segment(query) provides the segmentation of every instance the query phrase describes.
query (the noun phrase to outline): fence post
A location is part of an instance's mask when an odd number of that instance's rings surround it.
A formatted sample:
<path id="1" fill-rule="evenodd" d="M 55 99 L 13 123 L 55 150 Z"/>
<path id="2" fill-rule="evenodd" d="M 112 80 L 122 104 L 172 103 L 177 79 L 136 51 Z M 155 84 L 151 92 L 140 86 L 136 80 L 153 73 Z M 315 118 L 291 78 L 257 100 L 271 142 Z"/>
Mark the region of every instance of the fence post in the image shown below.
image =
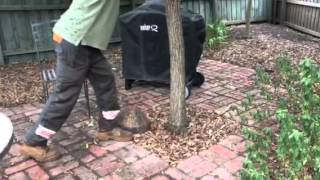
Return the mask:
<path id="1" fill-rule="evenodd" d="M 2 47 L 0 42 L 0 65 L 4 65 L 5 63 L 4 59 L 4 55 L 2 51 Z"/>
<path id="2" fill-rule="evenodd" d="M 286 4 L 287 0 L 282 0 L 281 3 L 282 1 L 281 6 L 281 10 L 280 23 L 283 25 L 286 20 Z"/>
<path id="3" fill-rule="evenodd" d="M 272 23 L 275 24 L 276 24 L 276 17 L 277 19 L 276 15 L 277 13 L 277 9 L 278 5 L 277 7 L 278 1 L 279 0 L 273 0 L 272 3 L 273 1 L 272 7 L 273 5 L 272 10 Z"/>
<path id="4" fill-rule="evenodd" d="M 218 4 L 217 0 L 213 0 L 213 13 L 214 17 L 213 22 L 216 22 L 218 19 L 218 7 L 217 9 Z"/>
<path id="5" fill-rule="evenodd" d="M 270 1 L 266 1 L 268 2 L 267 5 L 266 9 L 267 9 L 268 22 L 271 23 L 272 23 L 272 20 L 273 16 L 272 18 L 273 7 L 272 9 L 274 1 L 272 0 L 273 1 L 268 0 Z"/>

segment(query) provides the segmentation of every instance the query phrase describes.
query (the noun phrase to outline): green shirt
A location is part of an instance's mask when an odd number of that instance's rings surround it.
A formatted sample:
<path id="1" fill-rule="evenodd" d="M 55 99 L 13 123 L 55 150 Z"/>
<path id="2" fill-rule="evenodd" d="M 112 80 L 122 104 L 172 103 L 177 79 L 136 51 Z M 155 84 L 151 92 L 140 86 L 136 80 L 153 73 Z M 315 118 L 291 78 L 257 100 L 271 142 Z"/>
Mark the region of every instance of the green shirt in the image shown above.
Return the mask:
<path id="1" fill-rule="evenodd" d="M 73 0 L 68 10 L 61 16 L 59 21 L 56 24 L 53 30 L 53 32 L 61 36 L 66 40 L 71 43 L 75 45 L 86 45 L 97 48 L 103 50 L 107 49 L 108 44 L 113 33 L 115 25 L 117 21 L 119 13 L 120 0 Z"/>

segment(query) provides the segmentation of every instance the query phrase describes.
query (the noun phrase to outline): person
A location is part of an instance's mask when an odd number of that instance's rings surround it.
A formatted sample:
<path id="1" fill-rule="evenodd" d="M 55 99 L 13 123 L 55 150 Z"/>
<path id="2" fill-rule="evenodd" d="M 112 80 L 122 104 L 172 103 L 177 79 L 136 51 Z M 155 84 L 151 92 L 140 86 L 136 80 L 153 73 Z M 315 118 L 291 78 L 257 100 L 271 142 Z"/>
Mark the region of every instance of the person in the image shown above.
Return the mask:
<path id="1" fill-rule="evenodd" d="M 55 43 L 55 52 L 57 56 L 56 74 L 57 78 L 54 90 L 45 106 L 37 123 L 27 133 L 25 142 L 20 147 L 20 151 L 22 155 L 31 157 L 41 162 L 57 159 L 60 155 L 58 151 L 47 146 L 47 141 L 54 136 L 64 123 L 70 114 L 79 96 L 84 79 L 88 78 L 95 92 L 98 106 L 101 111 L 98 123 L 99 127 L 97 139 L 101 141 L 107 140 L 126 141 L 132 140 L 132 134 L 120 128 L 117 124 L 122 118 L 117 96 L 115 81 L 111 66 L 103 55 L 101 51 L 106 49 L 113 32 L 119 14 L 120 4 L 120 0 L 77 0 L 72 2 L 69 8 L 60 18 L 53 28 L 53 39 Z"/>

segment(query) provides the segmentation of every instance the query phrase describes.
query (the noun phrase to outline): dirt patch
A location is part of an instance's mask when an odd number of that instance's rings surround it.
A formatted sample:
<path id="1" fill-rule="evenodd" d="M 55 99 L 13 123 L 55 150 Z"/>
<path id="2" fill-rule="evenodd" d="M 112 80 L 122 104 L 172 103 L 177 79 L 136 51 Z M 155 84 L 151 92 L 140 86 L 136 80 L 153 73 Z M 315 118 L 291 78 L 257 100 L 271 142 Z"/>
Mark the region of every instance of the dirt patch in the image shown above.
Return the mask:
<path id="1" fill-rule="evenodd" d="M 26 63 L 16 64 L 12 65 L 0 66 L 0 107 L 11 107 L 23 104 L 30 104 L 44 101 L 43 88 L 40 75 L 39 65 L 36 61 L 32 63 Z M 114 71 L 119 75 L 121 71 L 121 50 L 118 45 L 113 45 L 105 53 L 107 57 L 111 62 Z M 55 64 L 55 61 L 47 61 L 43 66 L 54 68 Z"/>
<path id="2" fill-rule="evenodd" d="M 43 95 L 41 80 L 39 73 L 38 66 L 33 63 L 31 64 L 21 64 L 5 66 L 0 67 L 0 106 L 8 107 L 16 105 L 28 103 L 39 102 L 43 100 L 42 93 Z"/>
<path id="3" fill-rule="evenodd" d="M 148 150 L 156 154 L 166 161 L 171 165 L 175 166 L 179 160 L 182 160 L 197 154 L 202 151 L 209 149 L 212 145 L 216 144 L 227 135 L 239 133 L 240 126 L 237 122 L 221 117 L 214 113 L 210 113 L 205 110 L 192 106 L 187 106 L 187 118 L 190 123 L 186 132 L 182 135 L 173 134 L 166 129 L 167 125 L 169 113 L 169 103 L 164 105 L 160 105 L 154 108 L 148 115 L 152 122 L 151 130 L 143 134 L 135 136 L 134 141 Z"/>
<path id="4" fill-rule="evenodd" d="M 311 58 L 320 63 L 320 40 L 316 38 L 300 33 L 285 27 L 268 24 L 254 24 L 251 28 L 251 33 L 252 37 L 249 39 L 244 39 L 245 26 L 243 25 L 231 27 L 231 35 L 230 41 L 216 49 L 208 50 L 205 54 L 206 57 L 213 60 L 225 62 L 241 66 L 255 69 L 260 67 L 270 72 L 274 72 L 274 66 L 278 57 L 282 55 L 286 55 L 290 56 L 295 64 L 302 58 Z"/>

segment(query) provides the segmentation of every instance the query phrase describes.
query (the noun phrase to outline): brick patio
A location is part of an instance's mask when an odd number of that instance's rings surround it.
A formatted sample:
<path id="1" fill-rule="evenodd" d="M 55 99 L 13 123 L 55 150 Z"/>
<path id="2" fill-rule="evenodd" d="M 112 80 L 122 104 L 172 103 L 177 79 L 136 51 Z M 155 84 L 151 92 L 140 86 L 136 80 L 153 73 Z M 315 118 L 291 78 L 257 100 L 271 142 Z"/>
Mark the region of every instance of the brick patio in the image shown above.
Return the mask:
<path id="1" fill-rule="evenodd" d="M 92 138 L 96 132 L 95 128 L 88 125 L 88 119 L 83 101 L 80 99 L 76 107 L 67 122 L 52 140 L 63 153 L 63 157 L 56 161 L 44 163 L 38 163 L 33 160 L 21 157 L 18 150 L 19 146 L 18 144 L 23 139 L 26 131 L 37 119 L 42 109 L 43 104 L 31 104 L 10 108 L 0 108 L 0 112 L 3 112 L 10 117 L 14 124 L 15 132 L 15 143 L 12 147 L 9 153 L 5 158 L 4 163 L 0 165 L 0 179 L 18 180 L 31 179 L 64 179 L 68 180 L 75 179 L 83 179 L 87 180 L 96 179 L 116 180 L 117 179 L 150 179 L 155 180 L 178 179 L 184 180 L 193 179 L 201 179 L 205 180 L 218 179 L 225 179 L 227 180 L 238 179 L 238 173 L 241 168 L 244 159 L 245 143 L 241 136 L 231 135 L 209 149 L 178 163 L 177 167 L 170 167 L 167 163 L 148 151 L 132 143 L 107 142 L 96 145 L 92 144 Z M 238 104 L 245 97 L 245 93 L 249 91 L 252 87 L 253 82 L 250 77 L 255 74 L 255 70 L 235 66 L 230 64 L 209 60 L 203 60 L 199 66 L 200 72 L 204 73 L 206 81 L 200 89 L 193 89 L 191 97 L 187 102 L 212 112 L 220 114 L 224 114 L 232 104 Z M 119 83 L 119 88 L 120 100 L 123 104 L 130 105 L 136 105 L 142 109 L 147 110 L 157 103 L 167 103 L 169 100 L 169 88 L 158 87 L 158 88 L 146 85 L 136 86 L 130 91 L 124 90 L 123 83 Z"/>

